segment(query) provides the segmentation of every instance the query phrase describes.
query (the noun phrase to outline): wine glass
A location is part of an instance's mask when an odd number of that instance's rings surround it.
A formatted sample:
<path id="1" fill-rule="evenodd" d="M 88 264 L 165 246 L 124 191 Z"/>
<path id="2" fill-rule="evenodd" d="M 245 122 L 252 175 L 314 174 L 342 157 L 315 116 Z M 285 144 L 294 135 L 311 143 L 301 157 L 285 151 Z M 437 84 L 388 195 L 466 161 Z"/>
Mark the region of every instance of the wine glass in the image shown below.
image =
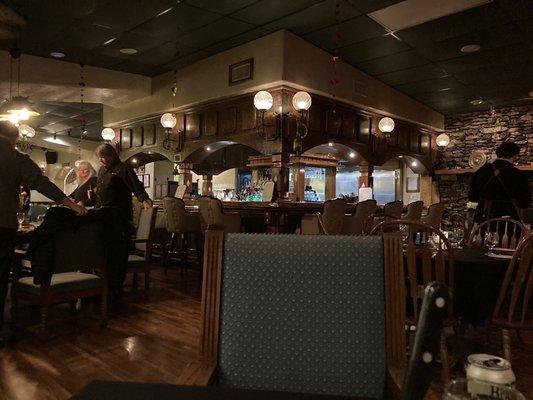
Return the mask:
<path id="1" fill-rule="evenodd" d="M 36 218 L 37 225 L 39 225 L 43 222 L 44 218 L 45 215 L 43 214 L 39 214 Z"/>
<path id="2" fill-rule="evenodd" d="M 495 233 L 491 232 L 486 232 L 485 235 L 484 244 L 488 247 L 489 251 L 491 251 L 496 247 L 497 243 L 497 238 Z"/>
<path id="3" fill-rule="evenodd" d="M 491 399 L 525 400 L 525 397 L 518 391 L 512 387 L 496 385 L 491 385 L 490 383 L 473 380 L 459 379 L 461 380 L 453 380 L 446 385 L 443 396 L 443 400 L 493 400 Z"/>
<path id="4" fill-rule="evenodd" d="M 22 226 L 22 225 L 25 220 L 26 216 L 23 212 L 19 212 L 18 214 L 17 212 L 17 218 L 19 225 L 19 227 Z"/>

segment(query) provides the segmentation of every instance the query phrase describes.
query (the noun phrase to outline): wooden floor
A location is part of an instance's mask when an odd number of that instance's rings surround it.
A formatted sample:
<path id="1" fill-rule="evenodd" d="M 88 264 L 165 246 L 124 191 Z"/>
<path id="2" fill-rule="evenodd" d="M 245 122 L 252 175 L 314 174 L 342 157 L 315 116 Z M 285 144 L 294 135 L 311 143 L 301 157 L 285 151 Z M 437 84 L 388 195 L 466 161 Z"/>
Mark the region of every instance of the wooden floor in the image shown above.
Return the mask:
<path id="1" fill-rule="evenodd" d="M 199 331 L 200 311 L 200 277 L 194 271 L 182 276 L 175 270 L 171 270 L 166 277 L 160 268 L 156 268 L 153 274 L 150 300 L 127 298 L 124 315 L 111 319 L 107 329 L 100 329 L 96 321 L 83 317 L 73 318 L 66 307 L 56 309 L 53 315 L 59 323 L 51 329 L 56 336 L 45 342 L 40 341 L 30 332 L 24 333 L 6 348 L 0 351 L 0 400 L 30 400 L 67 399 L 93 379 L 174 383 L 185 365 L 196 357 Z M 523 391 L 526 397 L 533 399 L 533 343 L 528 350 L 514 348 L 513 366 L 517 376 L 519 390 Z M 478 352 L 485 351 L 475 340 L 469 342 L 469 350 Z M 495 337 L 492 353 L 497 354 L 500 348 Z M 37 313 L 30 313 L 26 317 L 37 323 Z M 433 386 L 438 390 L 442 390 L 442 384 L 438 382 Z M 454 375 L 461 375 L 459 367 Z"/>

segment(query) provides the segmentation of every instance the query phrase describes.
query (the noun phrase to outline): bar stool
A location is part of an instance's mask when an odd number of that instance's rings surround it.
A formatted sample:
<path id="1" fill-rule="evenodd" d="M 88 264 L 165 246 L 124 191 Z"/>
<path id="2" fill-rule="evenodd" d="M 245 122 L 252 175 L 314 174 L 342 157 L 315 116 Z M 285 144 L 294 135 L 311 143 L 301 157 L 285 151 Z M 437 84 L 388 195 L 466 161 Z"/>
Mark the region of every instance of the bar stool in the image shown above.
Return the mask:
<path id="1" fill-rule="evenodd" d="M 190 236 L 194 236 L 195 244 L 195 250 L 198 262 L 201 266 L 201 233 L 199 213 L 190 213 L 186 211 L 184 200 L 173 197 L 164 197 L 163 202 L 166 218 L 166 229 L 171 235 L 171 240 L 166 246 L 163 257 L 163 263 L 165 274 L 168 272 L 168 260 L 173 256 L 177 256 L 182 270 L 189 265 L 189 252 L 188 241 Z"/>

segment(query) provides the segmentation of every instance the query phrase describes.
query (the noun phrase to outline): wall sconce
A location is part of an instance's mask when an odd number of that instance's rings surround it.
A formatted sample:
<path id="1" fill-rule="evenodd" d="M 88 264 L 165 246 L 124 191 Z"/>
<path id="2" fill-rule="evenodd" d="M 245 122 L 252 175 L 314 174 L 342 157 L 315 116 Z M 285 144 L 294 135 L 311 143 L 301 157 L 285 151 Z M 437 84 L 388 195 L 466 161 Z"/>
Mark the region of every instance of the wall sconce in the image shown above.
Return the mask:
<path id="1" fill-rule="evenodd" d="M 392 118 L 388 117 L 383 117 L 385 118 L 381 118 L 378 124 L 379 129 L 384 135 L 387 139 L 390 135 L 390 133 L 394 130 L 395 126 L 394 120 Z"/>
<path id="2" fill-rule="evenodd" d="M 295 94 L 292 99 L 292 105 L 298 112 L 296 132 L 296 137 L 293 143 L 293 149 L 296 154 L 300 154 L 302 150 L 302 140 L 307 136 L 308 132 L 308 127 L 305 121 L 306 121 L 308 115 L 308 111 L 312 104 L 312 99 L 308 92 L 300 91 Z"/>
<path id="3" fill-rule="evenodd" d="M 106 141 L 111 142 L 115 137 L 115 131 L 111 128 L 104 128 L 101 133 L 101 137 Z"/>
<path id="4" fill-rule="evenodd" d="M 175 139 L 171 137 L 172 129 L 176 126 L 177 122 L 176 118 L 173 114 L 169 113 L 164 113 L 161 118 L 160 121 L 162 125 L 165 129 L 165 138 L 163 142 L 163 147 L 165 150 L 169 150 L 173 149 L 174 145 Z"/>
<path id="5" fill-rule="evenodd" d="M 449 136 L 447 134 L 443 133 L 439 135 L 438 135 L 436 139 L 436 143 L 439 148 L 444 149 L 449 144 L 450 140 Z"/>
<path id="6" fill-rule="evenodd" d="M 266 138 L 265 127 L 265 112 L 272 108 L 273 102 L 273 96 L 267 91 L 260 91 L 255 94 L 254 99 L 254 105 L 256 109 L 256 127 L 258 134 L 262 137 Z M 257 121 L 260 118 L 260 123 L 258 126 Z"/>

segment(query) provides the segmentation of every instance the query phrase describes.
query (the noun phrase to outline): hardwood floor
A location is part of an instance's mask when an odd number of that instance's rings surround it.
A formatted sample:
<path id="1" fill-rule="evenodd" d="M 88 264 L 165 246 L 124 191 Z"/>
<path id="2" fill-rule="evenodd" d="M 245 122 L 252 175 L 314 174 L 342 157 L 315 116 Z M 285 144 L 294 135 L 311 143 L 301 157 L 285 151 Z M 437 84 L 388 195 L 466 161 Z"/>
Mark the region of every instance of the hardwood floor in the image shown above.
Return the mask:
<path id="1" fill-rule="evenodd" d="M 107 329 L 99 329 L 97 321 L 83 316 L 72 318 L 68 307 L 55 308 L 50 320 L 58 322 L 50 328 L 56 337 L 44 342 L 30 332 L 25 332 L 6 348 L 0 351 L 0 400 L 66 400 L 93 379 L 175 383 L 182 370 L 188 363 L 196 358 L 200 319 L 200 295 L 201 285 L 198 274 L 193 271 L 183 276 L 175 269 L 171 269 L 166 277 L 158 266 L 152 275 L 151 295 L 149 299 L 126 297 L 123 316 L 111 318 Z M 533 334 L 525 338 L 529 345 L 528 349 L 515 346 L 513 350 L 513 368 L 517 376 L 517 386 L 527 398 L 533 398 Z M 468 352 L 486 352 L 478 340 L 469 340 L 467 344 Z M 494 333 L 490 354 L 501 354 L 499 337 Z M 27 324 L 38 323 L 38 312 L 27 312 Z M 443 384 L 437 381 L 433 386 L 437 392 L 442 392 Z M 457 378 L 464 375 L 458 366 L 454 374 Z"/>

